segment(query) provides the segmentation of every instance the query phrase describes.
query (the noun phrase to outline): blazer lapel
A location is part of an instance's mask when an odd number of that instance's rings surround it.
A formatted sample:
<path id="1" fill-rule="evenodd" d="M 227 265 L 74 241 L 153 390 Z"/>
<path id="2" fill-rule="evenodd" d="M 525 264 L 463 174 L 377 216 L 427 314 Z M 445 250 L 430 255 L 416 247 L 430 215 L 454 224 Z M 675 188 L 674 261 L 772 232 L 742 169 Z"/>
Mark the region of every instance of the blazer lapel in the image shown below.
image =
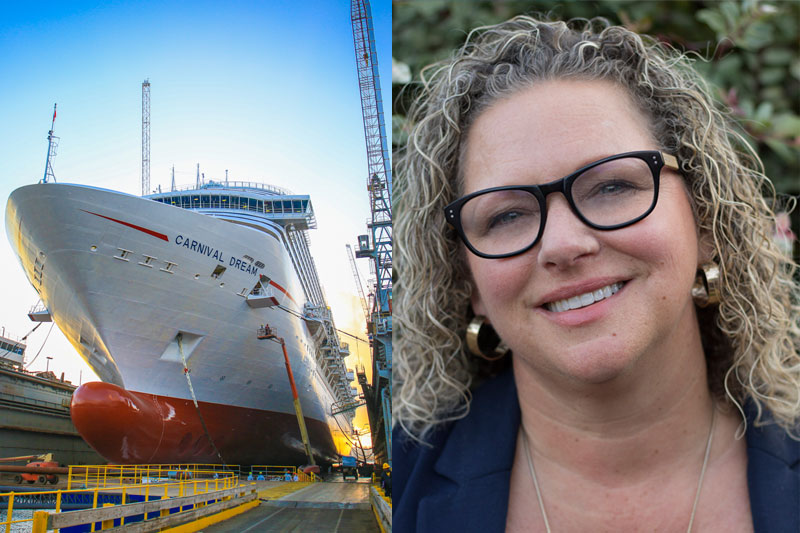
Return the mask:
<path id="1" fill-rule="evenodd" d="M 468 416 L 455 423 L 434 469 L 449 486 L 433 495 L 419 500 L 417 528 L 419 532 L 441 533 L 445 531 L 478 531 L 482 533 L 490 533 L 504 530 L 508 503 L 510 475 L 513 462 L 520 416 L 513 373 L 509 370 L 476 390 Z"/>
<path id="2" fill-rule="evenodd" d="M 771 424 L 756 428 L 753 422 L 755 413 L 751 404 L 746 407 L 748 418 L 747 442 L 748 450 L 748 480 L 751 508 L 755 532 L 800 532 L 800 443 L 788 437 L 783 429 L 778 426 Z"/>

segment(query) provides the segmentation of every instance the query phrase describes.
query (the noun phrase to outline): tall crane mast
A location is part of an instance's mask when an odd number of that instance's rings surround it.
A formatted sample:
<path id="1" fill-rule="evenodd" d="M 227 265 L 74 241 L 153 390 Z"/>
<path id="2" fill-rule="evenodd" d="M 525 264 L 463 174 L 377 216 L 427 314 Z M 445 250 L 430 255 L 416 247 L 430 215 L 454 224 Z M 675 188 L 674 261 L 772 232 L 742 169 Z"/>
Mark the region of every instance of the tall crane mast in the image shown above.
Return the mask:
<path id="1" fill-rule="evenodd" d="M 358 236 L 359 246 L 355 257 L 370 258 L 373 262 L 376 279 L 374 290 L 374 305 L 368 320 L 368 331 L 372 346 L 373 362 L 372 385 L 367 385 L 363 376 L 359 376 L 367 403 L 376 457 L 384 450 L 386 461 L 391 462 L 391 367 L 392 339 L 392 181 L 383 110 L 383 105 L 372 15 L 369 0 L 351 0 L 351 18 L 368 164 L 367 189 L 370 202 L 371 218 L 368 227 L 370 234 Z"/>
<path id="2" fill-rule="evenodd" d="M 142 184 L 142 197 L 150 193 L 150 86 L 149 79 L 145 79 L 142 85 L 142 176 L 141 180 Z"/>

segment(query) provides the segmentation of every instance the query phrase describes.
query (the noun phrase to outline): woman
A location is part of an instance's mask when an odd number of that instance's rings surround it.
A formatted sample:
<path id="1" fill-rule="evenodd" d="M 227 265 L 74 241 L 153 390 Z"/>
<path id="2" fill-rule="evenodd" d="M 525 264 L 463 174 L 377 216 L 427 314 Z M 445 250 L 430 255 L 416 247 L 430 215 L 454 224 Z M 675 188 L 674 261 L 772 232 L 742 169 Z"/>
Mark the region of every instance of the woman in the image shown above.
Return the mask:
<path id="1" fill-rule="evenodd" d="M 594 20 L 574 26 L 521 17 L 477 31 L 453 58 L 434 67 L 409 118 L 415 126 L 398 164 L 396 237 L 399 280 L 394 317 L 400 324 L 395 352 L 394 431 L 395 488 L 394 525 L 395 531 L 800 531 L 800 442 L 800 367 L 797 286 L 791 281 L 795 266 L 769 238 L 775 215 L 761 191 L 772 191 L 756 157 L 713 103 L 705 84 L 680 55 L 627 30 Z"/>

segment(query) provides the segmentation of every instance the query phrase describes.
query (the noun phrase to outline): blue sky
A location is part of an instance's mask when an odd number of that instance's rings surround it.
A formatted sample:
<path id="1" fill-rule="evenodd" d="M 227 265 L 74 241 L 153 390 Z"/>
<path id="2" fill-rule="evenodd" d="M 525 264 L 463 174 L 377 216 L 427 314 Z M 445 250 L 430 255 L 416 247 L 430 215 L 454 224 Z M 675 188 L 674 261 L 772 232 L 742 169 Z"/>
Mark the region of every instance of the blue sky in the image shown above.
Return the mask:
<path id="1" fill-rule="evenodd" d="M 223 180 L 227 169 L 231 180 L 256 181 L 280 186 L 312 197 L 319 229 L 311 231 L 312 250 L 338 327 L 363 336 L 363 322 L 344 245 L 356 243 L 356 235 L 366 232 L 369 207 L 366 189 L 367 167 L 350 16 L 349 0 L 300 2 L 116 2 L 4 3 L 0 10 L 0 196 L 5 200 L 14 189 L 42 179 L 53 103 L 59 103 L 54 133 L 61 139 L 54 165 L 57 182 L 93 185 L 139 195 L 141 188 L 141 82 L 148 77 L 151 84 L 151 188 L 169 187 L 171 167 L 175 166 L 177 185 L 194 183 L 197 163 L 207 179 Z M 25 313 L 38 301 L 6 241 L 4 224 L 0 233 L 0 285 L 4 303 L 0 310 L 0 325 L 13 337 L 20 337 L 33 328 Z M 77 383 L 82 368 L 84 381 L 95 378 L 55 328 L 32 370 L 45 369 L 47 355 L 54 357 L 49 366 Z M 390 117 L 391 6 L 389 0 L 372 1 L 386 117 Z M 47 332 L 48 324 L 29 337 L 28 360 L 37 353 Z M 368 263 L 358 260 L 362 279 L 369 277 Z M 358 356 L 369 366 L 368 349 L 360 347 Z M 352 368 L 357 358 L 355 352 L 346 362 Z"/>

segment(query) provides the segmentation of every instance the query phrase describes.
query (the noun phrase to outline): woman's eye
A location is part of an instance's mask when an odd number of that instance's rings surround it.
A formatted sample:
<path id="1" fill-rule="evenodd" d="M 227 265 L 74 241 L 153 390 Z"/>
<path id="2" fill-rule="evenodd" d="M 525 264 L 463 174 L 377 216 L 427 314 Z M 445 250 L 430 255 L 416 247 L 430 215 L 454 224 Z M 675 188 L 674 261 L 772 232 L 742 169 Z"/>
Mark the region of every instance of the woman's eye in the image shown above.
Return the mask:
<path id="1" fill-rule="evenodd" d="M 518 222 L 524 216 L 521 212 L 517 211 L 508 211 L 496 215 L 491 218 L 488 225 L 489 229 L 491 229 L 500 226 L 512 224 Z"/>
<path id="2" fill-rule="evenodd" d="M 598 183 L 587 192 L 584 196 L 586 199 L 595 198 L 601 198 L 610 196 L 614 196 L 632 193 L 637 191 L 638 187 L 634 184 L 628 181 L 622 180 L 615 180 L 611 181 L 606 181 Z"/>
<path id="3" fill-rule="evenodd" d="M 620 181 L 614 181 L 612 182 L 607 182 L 599 186 L 599 189 L 598 193 L 603 194 L 611 194 L 623 192 L 629 190 L 633 188 L 631 184 L 626 182 Z"/>

